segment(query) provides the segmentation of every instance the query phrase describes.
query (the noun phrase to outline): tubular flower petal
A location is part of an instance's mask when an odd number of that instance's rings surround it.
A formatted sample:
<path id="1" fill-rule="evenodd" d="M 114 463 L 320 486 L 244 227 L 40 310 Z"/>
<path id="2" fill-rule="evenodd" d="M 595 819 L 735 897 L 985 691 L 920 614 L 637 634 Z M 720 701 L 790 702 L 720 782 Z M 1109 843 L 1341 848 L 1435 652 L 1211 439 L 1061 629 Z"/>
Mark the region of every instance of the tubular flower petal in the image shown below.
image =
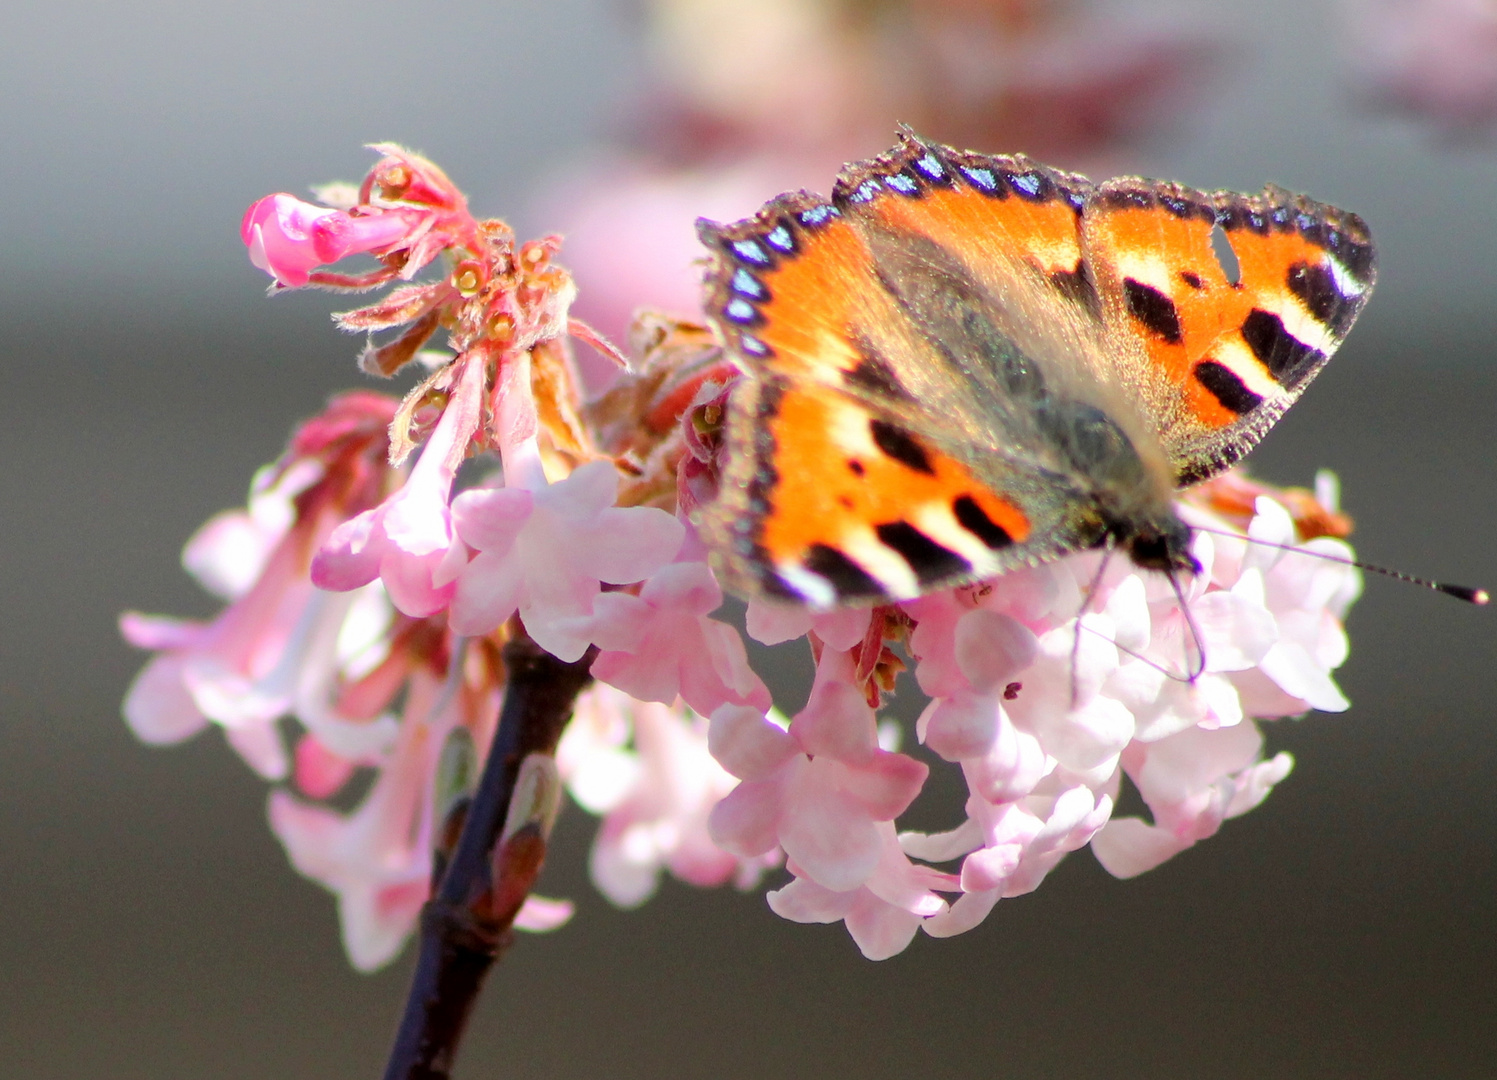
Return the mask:
<path id="1" fill-rule="evenodd" d="M 248 248 L 252 264 L 270 274 L 282 287 L 301 287 L 308 283 L 311 271 L 352 254 L 380 253 L 402 241 L 420 220 L 419 215 L 400 209 L 357 216 L 341 210 L 310 204 L 282 192 L 261 199 L 248 208 L 241 223 L 241 238 Z"/>

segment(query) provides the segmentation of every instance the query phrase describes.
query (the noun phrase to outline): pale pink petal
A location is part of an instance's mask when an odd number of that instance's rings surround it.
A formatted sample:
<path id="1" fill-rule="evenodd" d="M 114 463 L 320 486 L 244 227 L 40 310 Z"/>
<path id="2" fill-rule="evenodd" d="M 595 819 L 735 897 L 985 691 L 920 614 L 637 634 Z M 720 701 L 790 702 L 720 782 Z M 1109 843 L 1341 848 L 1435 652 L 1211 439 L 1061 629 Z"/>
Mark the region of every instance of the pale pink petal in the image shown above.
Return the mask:
<path id="1" fill-rule="evenodd" d="M 518 610 L 522 584 L 523 564 L 504 553 L 484 551 L 475 557 L 457 579 L 449 612 L 450 624 L 457 633 L 470 636 L 486 634 L 499 626 Z"/>
<path id="2" fill-rule="evenodd" d="M 338 792 L 350 778 L 357 767 L 357 763 L 333 753 L 314 735 L 308 733 L 298 740 L 294 755 L 294 777 L 296 785 L 307 796 L 314 799 L 325 799 Z"/>
<path id="3" fill-rule="evenodd" d="M 742 782 L 715 805 L 708 818 L 708 828 L 713 841 L 726 850 L 745 858 L 754 858 L 774 850 L 779 842 L 777 830 L 779 820 L 782 794 L 776 782 Z"/>
<path id="4" fill-rule="evenodd" d="M 1191 845 L 1193 841 L 1180 839 L 1169 832 L 1150 825 L 1138 818 L 1127 817 L 1111 820 L 1092 841 L 1091 848 L 1099 863 L 1113 876 L 1122 879 L 1130 878 L 1156 867 Z"/>
<path id="5" fill-rule="evenodd" d="M 458 535 L 468 546 L 484 552 L 508 553 L 533 511 L 534 497 L 530 491 L 517 488 L 475 488 L 461 493 L 453 499 L 451 510 L 453 525 Z"/>
<path id="6" fill-rule="evenodd" d="M 974 690 L 984 693 L 1003 687 L 1033 663 L 1038 652 L 1037 638 L 1029 629 L 1013 618 L 993 611 L 980 609 L 966 614 L 958 621 L 955 632 L 954 648 L 958 666 Z"/>
<path id="7" fill-rule="evenodd" d="M 327 539 L 311 565 L 311 580 L 319 588 L 337 591 L 347 591 L 367 585 L 378 576 L 382 554 L 383 530 L 376 508 L 364 512 L 338 526 Z"/>
<path id="8" fill-rule="evenodd" d="M 563 899 L 558 900 L 532 894 L 526 898 L 514 920 L 513 925 L 518 930 L 535 933 L 549 932 L 560 928 L 569 922 L 575 912 L 575 906 L 571 901 Z"/>
<path id="9" fill-rule="evenodd" d="M 747 606 L 745 628 L 750 637 L 764 645 L 774 645 L 801 637 L 811 628 L 813 617 L 812 609 L 802 606 L 752 599 Z"/>
<path id="10" fill-rule="evenodd" d="M 956 898 L 946 912 L 932 917 L 923 922 L 921 929 L 933 938 L 946 938 L 967 932 L 983 922 L 1001 897 L 998 889 L 982 892 L 969 892 Z"/>
<path id="11" fill-rule="evenodd" d="M 1307 706 L 1327 712 L 1343 712 L 1351 705 L 1326 671 L 1304 648 L 1294 643 L 1282 641 L 1272 647 L 1260 663 L 1259 668 L 1288 694 L 1303 701 Z"/>
<path id="12" fill-rule="evenodd" d="M 781 824 L 779 840 L 787 855 L 805 875 L 828 889 L 843 891 L 862 885 L 877 865 L 880 845 L 878 830 L 873 820 L 867 816 L 860 803 L 837 790 L 835 779 L 826 774 L 838 766 L 818 760 L 795 772 L 789 794 L 795 808 Z"/>
<path id="13" fill-rule="evenodd" d="M 119 618 L 119 629 L 122 636 L 128 643 L 138 648 L 153 650 L 175 650 L 189 647 L 203 640 L 205 623 L 162 616 L 149 615 L 137 612 L 125 612 Z"/>
<path id="14" fill-rule="evenodd" d="M 183 678 L 184 658 L 179 654 L 168 653 L 152 659 L 135 678 L 126 696 L 123 707 L 124 716 L 133 733 L 144 742 L 155 744 L 168 744 L 185 740 L 203 729 L 208 722 L 187 691 Z"/>
<path id="15" fill-rule="evenodd" d="M 885 902 L 863 889 L 844 920 L 847 930 L 865 957 L 870 960 L 883 960 L 899 954 L 906 949 L 921 925 L 922 917 Z"/>
<path id="16" fill-rule="evenodd" d="M 226 739 L 246 763 L 265 780 L 274 782 L 283 779 L 290 773 L 290 763 L 279 727 L 274 721 L 223 727 Z"/>
<path id="17" fill-rule="evenodd" d="M 841 789 L 858 800 L 864 813 L 874 821 L 891 821 L 906 810 L 920 792 L 929 773 L 928 765 L 902 754 L 878 750 L 870 758 L 858 762 L 856 767 L 836 765 L 838 783 Z"/>
<path id="18" fill-rule="evenodd" d="M 832 891 L 806 878 L 797 877 L 782 888 L 767 893 L 770 909 L 787 920 L 802 923 L 830 923 L 842 920 L 852 909 L 862 890 Z"/>
<path id="19" fill-rule="evenodd" d="M 787 732 L 764 717 L 762 710 L 753 707 L 724 704 L 712 713 L 708 738 L 708 748 L 713 757 L 732 774 L 744 780 L 765 779 L 799 752 L 798 744 Z"/>

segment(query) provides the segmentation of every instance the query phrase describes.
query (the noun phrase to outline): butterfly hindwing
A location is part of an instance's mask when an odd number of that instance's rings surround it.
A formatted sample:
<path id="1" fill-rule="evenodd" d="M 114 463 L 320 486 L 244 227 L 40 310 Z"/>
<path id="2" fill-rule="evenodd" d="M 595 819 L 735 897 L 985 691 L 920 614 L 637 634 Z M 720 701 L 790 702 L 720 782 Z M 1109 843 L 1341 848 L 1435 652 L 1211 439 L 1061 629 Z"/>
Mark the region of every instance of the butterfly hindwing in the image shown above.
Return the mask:
<path id="1" fill-rule="evenodd" d="M 1046 535 L 1016 498 L 998 495 L 968 468 L 898 422 L 833 387 L 771 376 L 735 384 L 727 436 L 736 450 L 721 481 L 721 493 L 701 522 L 710 545 L 731 555 L 724 568 L 729 587 L 750 595 L 765 594 L 817 606 L 911 598 L 927 590 L 997 573 L 1037 535 Z"/>

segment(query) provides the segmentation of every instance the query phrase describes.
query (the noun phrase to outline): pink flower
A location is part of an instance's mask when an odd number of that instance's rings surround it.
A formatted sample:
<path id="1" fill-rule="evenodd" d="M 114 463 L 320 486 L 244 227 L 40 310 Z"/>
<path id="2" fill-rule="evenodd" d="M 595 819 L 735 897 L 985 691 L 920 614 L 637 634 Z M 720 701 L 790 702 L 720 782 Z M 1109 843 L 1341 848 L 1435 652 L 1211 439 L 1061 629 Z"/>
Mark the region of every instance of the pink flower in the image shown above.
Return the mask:
<path id="1" fill-rule="evenodd" d="M 455 545 L 448 501 L 452 484 L 480 422 L 485 373 L 482 355 L 463 358 L 452 365 L 452 396 L 405 484 L 379 505 L 337 526 L 311 563 L 311 579 L 320 588 L 345 592 L 381 578 L 396 608 L 414 617 L 428 616 L 447 606 L 455 589 L 454 580 L 463 563 L 465 549 Z"/>
<path id="2" fill-rule="evenodd" d="M 724 708 L 714 715 L 712 751 L 728 770 L 745 781 L 714 810 L 711 823 L 719 843 L 742 854 L 782 846 L 797 880 L 770 898 L 775 911 L 801 921 L 845 919 L 867 956 L 899 951 L 921 925 L 935 937 L 960 933 L 980 923 L 999 899 L 1032 891 L 1067 853 L 1093 841 L 1103 864 L 1120 877 L 1144 871 L 1215 832 L 1223 820 L 1255 806 L 1290 769 L 1287 756 L 1260 761 L 1262 735 L 1245 717 L 1345 706 L 1328 673 L 1346 657 L 1340 618 L 1356 594 L 1359 579 L 1353 568 L 1271 546 L 1294 541 L 1294 524 L 1280 503 L 1261 497 L 1248 530 L 1262 545 L 1199 532 L 1193 550 L 1204 571 L 1183 588 L 1194 631 L 1170 583 L 1120 560 L 1089 552 L 902 605 L 916 625 L 909 641 L 919 683 L 932 697 L 915 730 L 928 747 L 961 766 L 969 789 L 965 820 L 945 834 L 904 833 L 891 849 L 892 819 L 920 789 L 918 780 L 882 818 L 839 796 L 849 789 L 833 772 L 848 767 L 840 742 L 811 747 L 810 733 L 862 731 L 865 749 L 873 716 L 843 673 L 847 655 L 826 649 L 808 708 L 784 732 L 749 709 Z M 1143 794 L 1155 820 L 1109 821 L 1124 771 Z M 810 623 L 806 615 L 772 615 L 766 622 L 771 640 Z M 963 861 L 958 879 L 908 861 Z M 1319 539 L 1305 546 L 1344 558 L 1348 551 L 1337 540 Z M 1185 510 L 1202 527 L 1223 528 L 1224 522 L 1196 506 Z M 961 892 L 948 910 L 935 892 Z M 887 881 L 902 881 L 914 891 L 890 892 Z"/>
<path id="3" fill-rule="evenodd" d="M 252 264 L 270 274 L 281 287 L 300 287 L 308 283 L 312 269 L 338 261 L 348 255 L 371 252 L 380 253 L 402 241 L 422 217 L 409 210 L 372 211 L 357 216 L 341 210 L 306 203 L 284 192 L 262 198 L 247 209 L 241 224 L 241 238 L 248 248 Z"/>
<path id="4" fill-rule="evenodd" d="M 947 904 L 935 891 L 955 892 L 960 888 L 957 878 L 911 862 L 901 849 L 892 823 L 882 822 L 874 827 L 878 844 L 876 865 L 863 884 L 853 889 L 837 892 L 801 875 L 767 897 L 772 910 L 790 921 L 825 923 L 843 921 L 863 955 L 872 961 L 889 958 L 904 950 L 923 923 L 947 911 Z"/>
<path id="5" fill-rule="evenodd" d="M 281 789 L 270 794 L 270 824 L 297 870 L 337 894 L 345 948 L 357 969 L 371 971 L 392 959 L 415 925 L 416 917 L 429 892 L 435 827 L 454 791 L 439 791 L 438 774 L 447 744 L 455 738 L 470 747 L 472 755 L 480 761 L 492 740 L 500 694 L 493 670 L 486 667 L 480 650 L 459 648 L 451 653 L 446 674 L 426 663 L 411 667 L 397 736 L 392 747 L 365 760 L 380 770 L 371 789 L 352 814 L 304 802 Z M 298 748 L 299 779 L 322 780 L 325 791 L 338 778 L 336 755 Z M 565 921 L 569 907 L 539 900 L 525 912 L 524 929 L 546 929 Z"/>
<path id="6" fill-rule="evenodd" d="M 982 921 L 1000 898 L 1021 895 L 1035 889 L 1067 853 L 1085 845 L 1109 819 L 1113 804 L 1113 797 L 1057 771 L 1029 795 L 1014 801 L 994 803 L 975 795 L 968 800 L 969 820 L 962 828 L 943 836 L 902 835 L 904 850 L 919 857 L 942 860 L 965 848 L 976 847 L 963 861 L 960 880 L 963 893 L 946 912 L 932 918 L 922 927 L 933 936 L 944 937 L 967 931 Z"/>
<path id="7" fill-rule="evenodd" d="M 442 682 L 427 673 L 412 681 L 398 742 L 368 795 L 353 813 L 345 815 L 328 808 L 307 804 L 280 789 L 271 793 L 269 807 L 270 824 L 297 870 L 337 894 L 344 946 L 352 964 L 361 971 L 373 971 L 393 959 L 414 926 L 416 917 L 430 890 L 433 818 L 431 784 L 444 741 L 458 720 L 455 695 L 443 695 Z"/>
<path id="8" fill-rule="evenodd" d="M 308 578 L 309 555 L 350 509 L 359 509 L 383 480 L 384 432 L 394 404 L 378 395 L 348 394 L 334 400 L 323 414 L 307 422 L 294 436 L 283 460 L 258 474 L 247 511 L 216 515 L 187 543 L 183 562 L 210 590 L 232 601 L 216 618 L 204 623 L 128 613 L 121 618 L 121 632 L 133 645 L 161 651 L 136 678 L 124 702 L 125 717 L 139 738 L 151 742 L 174 742 L 189 737 L 211 721 L 223 726 L 227 738 L 254 769 L 270 779 L 284 777 L 290 764 L 275 721 L 289 711 L 316 713 L 315 700 L 337 682 L 346 658 L 336 646 L 351 612 L 379 623 L 379 600 L 374 610 L 317 592 Z M 331 718 L 318 729 L 335 740 L 342 734 L 346 750 L 386 744 L 393 733 L 388 725 L 357 723 L 338 733 Z"/>
<path id="9" fill-rule="evenodd" d="M 591 668 L 594 676 L 642 701 L 674 702 L 678 696 L 700 714 L 709 715 L 726 703 L 751 705 L 762 713 L 770 707 L 770 693 L 748 664 L 745 648 L 736 630 L 707 616 L 722 604 L 721 591 L 705 562 L 680 562 L 665 567 L 645 582 L 637 596 L 619 592 L 598 595 L 587 634 L 602 650 Z"/>
<path id="10" fill-rule="evenodd" d="M 1091 843 L 1096 857 L 1109 872 L 1120 878 L 1134 877 L 1215 833 L 1225 819 L 1241 815 L 1259 804 L 1274 786 L 1292 770 L 1292 756 L 1282 752 L 1267 761 L 1259 761 L 1263 740 L 1255 724 L 1248 723 L 1215 731 L 1199 728 L 1188 729 L 1158 742 L 1134 745 L 1125 757 L 1125 769 L 1151 810 L 1153 825 L 1135 817 L 1113 819 Z"/>
<path id="11" fill-rule="evenodd" d="M 121 616 L 121 634 L 134 646 L 161 651 L 138 675 L 125 698 L 124 715 L 137 736 L 150 743 L 171 743 L 190 737 L 211 721 L 221 724 L 229 741 L 252 768 L 270 780 L 285 776 L 289 763 L 275 721 L 290 709 L 298 663 L 293 643 L 320 618 L 316 595 L 306 577 L 307 535 L 327 532 L 331 522 L 310 520 L 291 528 L 290 501 L 318 476 L 305 470 L 290 470 L 254 494 L 249 513 L 214 517 L 187 545 L 183 561 L 200 570 L 208 583 L 230 591 L 232 602 L 212 621 L 203 623 L 130 613 Z"/>
<path id="12" fill-rule="evenodd" d="M 874 715 L 862 690 L 850 681 L 853 671 L 849 653 L 824 650 L 809 703 L 783 732 L 751 707 L 725 706 L 714 713 L 708 739 L 713 755 L 728 771 L 744 781 L 716 807 L 708 821 L 713 838 L 720 846 L 748 858 L 782 847 L 795 873 L 833 892 L 849 892 L 867 884 L 879 864 L 884 843 L 880 823 L 891 822 L 910 805 L 922 786 L 929 769 L 911 758 L 879 748 Z"/>
<path id="13" fill-rule="evenodd" d="M 854 608 L 821 612 L 806 607 L 753 600 L 747 605 L 746 630 L 750 637 L 763 644 L 772 645 L 802 637 L 813 630 L 822 642 L 833 649 L 848 650 L 861 643 L 869 628 L 870 610 Z"/>
<path id="14" fill-rule="evenodd" d="M 604 817 L 589 858 L 593 883 L 615 904 L 634 908 L 654 895 L 662 868 L 685 882 L 700 886 L 718 885 L 730 880 L 743 889 L 755 883 L 765 868 L 779 862 L 775 855 L 745 859 L 728 853 L 712 842 L 707 829 L 708 811 L 738 782 L 707 753 L 707 721 L 687 711 L 657 703 L 636 702 L 611 687 L 597 685 L 583 696 L 558 750 L 557 763 L 572 795 L 587 811 Z"/>
<path id="15" fill-rule="evenodd" d="M 473 489 L 456 497 L 452 514 L 461 540 L 479 553 L 457 575 L 450 618 L 456 632 L 471 635 L 489 632 L 518 610 L 528 632 L 539 645 L 564 661 L 578 660 L 590 642 L 590 620 L 601 583 L 624 584 L 641 580 L 673 558 L 685 532 L 673 516 L 652 507 L 615 507 L 619 474 L 609 462 L 592 462 L 576 469 L 565 479 L 553 484 L 538 484 L 534 490 L 517 487 Z"/>

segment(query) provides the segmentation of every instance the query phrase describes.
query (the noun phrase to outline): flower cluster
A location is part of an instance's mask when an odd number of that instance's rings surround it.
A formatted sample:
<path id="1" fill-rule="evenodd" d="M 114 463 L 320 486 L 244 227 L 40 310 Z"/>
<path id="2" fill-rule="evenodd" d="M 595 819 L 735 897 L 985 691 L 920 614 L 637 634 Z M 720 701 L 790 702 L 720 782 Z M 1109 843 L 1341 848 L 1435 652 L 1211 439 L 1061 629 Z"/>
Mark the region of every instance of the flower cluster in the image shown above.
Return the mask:
<path id="1" fill-rule="evenodd" d="M 366 391 L 341 396 L 295 433 L 283 458 L 258 475 L 247 511 L 214 518 L 187 546 L 186 566 L 229 605 L 207 624 L 128 614 L 122 628 L 131 643 L 157 651 L 126 697 L 125 716 L 142 739 L 171 743 L 215 722 L 252 767 L 271 782 L 270 821 L 297 868 L 338 894 L 345 944 L 356 966 L 372 969 L 395 955 L 431 888 L 434 852 L 491 741 L 506 679 L 500 647 L 521 632 L 561 661 L 590 660 L 593 679 L 557 749 L 558 772 L 578 804 L 602 817 L 590 864 L 599 889 L 621 906 L 646 901 L 664 870 L 690 883 L 752 885 L 782 863 L 788 876 L 768 897 L 773 910 L 794 921 L 843 921 L 866 956 L 893 956 L 920 930 L 942 937 L 976 926 L 999 899 L 1033 890 L 1065 854 L 1088 844 L 1111 873 L 1129 877 L 1170 858 L 1258 803 L 1291 768 L 1287 754 L 1265 757 L 1257 719 L 1346 706 L 1330 674 L 1347 655 L 1340 621 L 1359 588 L 1332 493 L 1279 492 L 1228 473 L 1183 498 L 1201 572 L 1179 592 L 1164 579 L 1094 551 L 887 608 L 825 612 L 750 603 L 746 632 L 767 645 L 804 637 L 817 660 L 810 698 L 788 720 L 776 711 L 735 627 L 714 616 L 724 600 L 691 512 L 713 496 L 724 453 L 721 416 L 734 371 L 706 328 L 647 314 L 635 322 L 633 369 L 600 399 L 582 406 L 572 371 L 572 338 L 618 355 L 568 313 L 575 288 L 556 262 L 557 238 L 518 245 L 502 222 L 474 220 L 450 180 L 422 158 L 385 145 L 370 178 L 326 207 L 270 195 L 244 218 L 250 257 L 283 287 L 362 288 L 403 281 L 378 302 L 338 317 L 345 328 L 395 333 L 363 353 L 364 370 L 387 376 L 418 359 L 430 369 L 402 402 Z M 941 834 L 901 832 L 896 825 L 941 761 L 959 767 L 969 792 L 963 819 Z M 914 729 L 926 761 L 906 753 L 878 710 L 906 664 L 929 702 Z M 568 906 L 531 897 L 516 925 L 543 929 L 566 920 Z M 356 252 L 374 256 L 377 269 L 347 276 L 320 267 Z M 1113 817 L 1124 784 L 1140 794 L 1150 818 Z M 331 805 L 361 772 L 370 784 L 351 812 Z M 450 355 L 421 351 L 438 328 L 447 331 Z M 441 277 L 415 280 L 441 256 Z"/>

